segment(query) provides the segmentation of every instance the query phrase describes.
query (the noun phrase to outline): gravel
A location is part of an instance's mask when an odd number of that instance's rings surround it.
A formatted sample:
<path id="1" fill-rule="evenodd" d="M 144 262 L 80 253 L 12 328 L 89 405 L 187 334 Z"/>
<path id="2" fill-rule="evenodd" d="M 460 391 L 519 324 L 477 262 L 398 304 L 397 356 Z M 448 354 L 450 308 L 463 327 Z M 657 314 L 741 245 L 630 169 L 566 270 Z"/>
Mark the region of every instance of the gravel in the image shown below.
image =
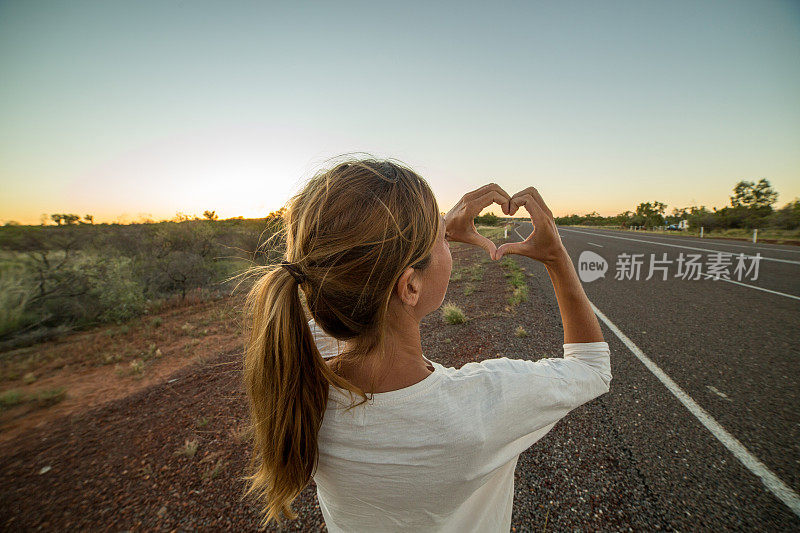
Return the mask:
<path id="1" fill-rule="evenodd" d="M 129 396 L 32 430 L 2 445 L 0 452 L 0 522 L 5 530 L 108 530 L 123 531 L 258 530 L 258 508 L 254 502 L 242 497 L 249 447 L 239 433 L 246 421 L 246 404 L 240 381 L 240 350 L 223 353 L 212 360 L 181 369 L 160 383 Z M 633 454 L 619 435 L 616 418 L 605 395 L 573 411 L 544 438 L 520 456 L 515 475 L 515 494 L 512 531 L 629 531 L 673 529 L 637 464 Z M 558 312 L 549 281 L 543 270 L 529 272 L 529 300 L 513 307 L 507 303 L 509 292 L 500 264 L 489 262 L 481 251 L 453 245 L 454 267 L 485 261 L 483 280 L 451 282 L 446 299 L 462 307 L 468 320 L 462 325 L 446 325 L 438 312 L 422 321 L 424 355 L 449 367 L 501 356 L 529 359 L 562 355 L 562 333 Z M 271 525 L 269 531 L 325 531 L 312 482 L 292 505 L 300 517 L 281 526 Z M 198 442 L 194 456 L 180 453 L 188 440 Z M 517 338 L 513 331 L 522 324 L 529 336 Z M 476 289 L 468 297 L 463 294 L 468 283 Z"/>

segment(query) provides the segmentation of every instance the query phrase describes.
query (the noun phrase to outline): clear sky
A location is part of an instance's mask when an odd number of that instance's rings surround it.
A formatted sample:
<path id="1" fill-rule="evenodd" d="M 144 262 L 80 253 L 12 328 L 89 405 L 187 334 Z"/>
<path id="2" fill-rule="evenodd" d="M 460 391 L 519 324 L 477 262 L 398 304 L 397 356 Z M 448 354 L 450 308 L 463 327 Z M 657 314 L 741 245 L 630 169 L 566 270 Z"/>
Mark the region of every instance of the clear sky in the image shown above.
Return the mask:
<path id="1" fill-rule="evenodd" d="M 222 216 L 261 216 L 281 206 L 322 161 L 339 153 L 361 151 L 404 161 L 428 179 L 445 211 L 465 192 L 494 180 L 510 192 L 536 185 L 556 215 L 595 211 L 608 216 L 656 199 L 672 206 L 724 206 L 737 180 L 767 178 L 780 193 L 779 206 L 800 196 L 800 1 L 482 2 L 396 2 L 92 1 L 0 0 L 0 220 L 38 223 L 41 213 L 92 213 L 99 221 L 172 218 L 178 211 L 197 215 L 210 208 Z"/>

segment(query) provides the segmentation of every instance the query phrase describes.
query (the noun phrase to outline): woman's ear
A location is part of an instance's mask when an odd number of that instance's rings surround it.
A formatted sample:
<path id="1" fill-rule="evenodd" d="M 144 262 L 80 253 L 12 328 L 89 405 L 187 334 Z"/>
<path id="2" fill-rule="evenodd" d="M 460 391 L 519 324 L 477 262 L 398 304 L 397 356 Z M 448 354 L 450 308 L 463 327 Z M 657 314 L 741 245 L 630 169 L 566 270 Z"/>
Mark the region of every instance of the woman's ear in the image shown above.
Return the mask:
<path id="1" fill-rule="evenodd" d="M 419 299 L 421 287 L 421 281 L 419 276 L 415 269 L 408 267 L 399 278 L 395 288 L 395 292 L 398 297 L 403 303 L 411 306 L 415 306 Z"/>

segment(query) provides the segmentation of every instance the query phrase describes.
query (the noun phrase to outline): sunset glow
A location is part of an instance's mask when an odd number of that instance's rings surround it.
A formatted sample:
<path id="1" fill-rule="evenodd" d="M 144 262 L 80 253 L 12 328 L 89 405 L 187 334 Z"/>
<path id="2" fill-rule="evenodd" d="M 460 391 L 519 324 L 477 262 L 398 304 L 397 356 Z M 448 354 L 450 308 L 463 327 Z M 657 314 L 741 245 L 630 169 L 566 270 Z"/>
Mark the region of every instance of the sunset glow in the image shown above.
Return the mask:
<path id="1" fill-rule="evenodd" d="M 675 208 L 691 205 L 724 206 L 735 182 L 766 177 L 780 194 L 778 206 L 800 196 L 800 9 L 796 3 L 731 2 L 676 5 L 634 3 L 481 7 L 340 5 L 181 3 L 142 4 L 5 2 L 0 7 L 0 170 L 0 222 L 40 223 L 40 215 L 57 212 L 92 213 L 98 222 L 162 219 L 214 209 L 222 217 L 257 217 L 279 208 L 327 158 L 356 150 L 402 160 L 429 180 L 444 211 L 469 190 L 494 180 L 511 193 L 536 185 L 557 215 L 595 211 L 609 216 L 655 199 Z"/>

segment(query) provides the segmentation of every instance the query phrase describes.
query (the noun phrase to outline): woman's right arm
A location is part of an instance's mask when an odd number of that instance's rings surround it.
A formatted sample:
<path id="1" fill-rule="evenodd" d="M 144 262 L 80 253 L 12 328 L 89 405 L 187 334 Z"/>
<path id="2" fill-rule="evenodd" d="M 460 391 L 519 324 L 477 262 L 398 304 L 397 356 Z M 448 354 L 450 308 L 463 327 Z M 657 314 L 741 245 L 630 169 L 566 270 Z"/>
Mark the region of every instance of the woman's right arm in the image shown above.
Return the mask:
<path id="1" fill-rule="evenodd" d="M 576 343 L 603 342 L 604 338 L 597 319 L 587 298 L 568 254 L 565 249 L 562 256 L 554 262 L 544 263 L 554 288 L 562 320 L 564 332 L 564 343 Z"/>
<path id="2" fill-rule="evenodd" d="M 536 189 L 531 187 L 514 195 L 511 199 L 511 215 L 520 207 L 524 206 L 531 216 L 534 230 L 526 240 L 516 243 L 506 243 L 496 250 L 497 260 L 506 254 L 517 254 L 526 256 L 544 263 L 554 288 L 564 328 L 564 343 L 604 342 L 601 329 L 569 256 L 561 241 L 551 212 Z"/>

